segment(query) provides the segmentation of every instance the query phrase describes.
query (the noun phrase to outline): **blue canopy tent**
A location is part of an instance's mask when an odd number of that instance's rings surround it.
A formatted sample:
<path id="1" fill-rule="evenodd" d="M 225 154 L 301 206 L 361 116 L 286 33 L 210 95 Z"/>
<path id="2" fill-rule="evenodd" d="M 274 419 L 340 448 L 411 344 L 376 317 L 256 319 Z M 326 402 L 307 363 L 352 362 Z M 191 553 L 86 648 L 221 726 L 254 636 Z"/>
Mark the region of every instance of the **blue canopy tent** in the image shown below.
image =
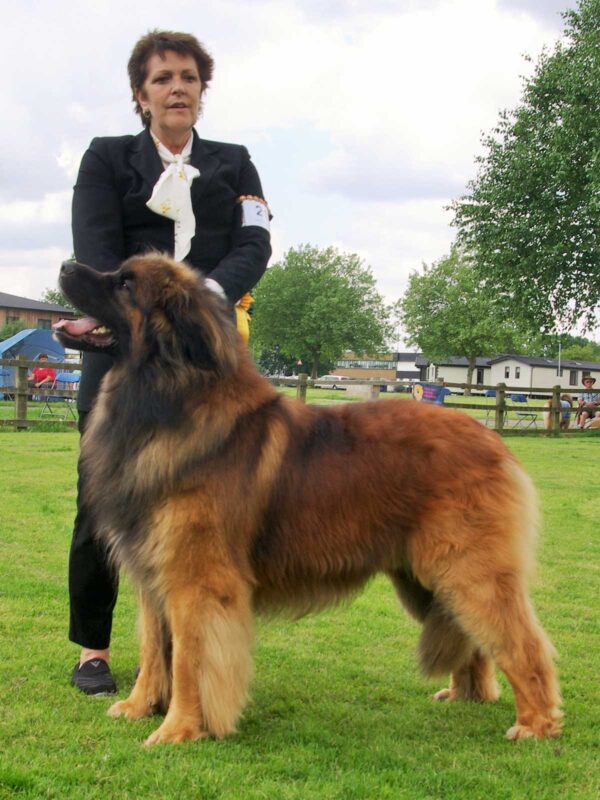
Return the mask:
<path id="1" fill-rule="evenodd" d="M 26 329 L 5 340 L 0 342 L 0 359 L 10 359 L 23 356 L 30 360 L 36 360 L 41 353 L 47 353 L 49 361 L 64 361 L 65 353 L 64 347 L 53 339 L 52 331 L 41 329 Z M 15 386 L 15 368 L 0 365 L 0 394 L 3 386 Z"/>

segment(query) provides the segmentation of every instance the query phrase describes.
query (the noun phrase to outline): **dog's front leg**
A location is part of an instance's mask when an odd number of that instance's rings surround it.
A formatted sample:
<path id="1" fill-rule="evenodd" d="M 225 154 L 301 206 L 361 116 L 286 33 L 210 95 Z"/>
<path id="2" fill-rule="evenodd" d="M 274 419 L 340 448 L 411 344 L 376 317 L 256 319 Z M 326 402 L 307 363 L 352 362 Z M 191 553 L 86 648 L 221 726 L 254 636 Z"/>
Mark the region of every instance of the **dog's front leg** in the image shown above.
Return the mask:
<path id="1" fill-rule="evenodd" d="M 221 565 L 211 570 L 197 585 L 172 590 L 166 601 L 166 610 L 172 634 L 172 698 L 164 723 L 146 741 L 147 745 L 163 742 L 177 742 L 211 736 L 222 737 L 233 732 L 246 700 L 252 668 L 250 649 L 252 634 L 252 616 L 250 606 L 250 588 L 234 568 Z"/>
<path id="2" fill-rule="evenodd" d="M 107 713 L 112 716 L 123 716 L 129 719 L 138 719 L 149 716 L 158 711 L 166 712 L 169 704 L 171 690 L 170 683 L 170 654 L 171 646 L 170 635 L 163 615 L 157 611 L 155 604 L 146 592 L 140 590 L 138 594 L 139 608 L 140 660 L 140 671 L 130 696 L 125 700 L 117 702 L 110 707 Z"/>

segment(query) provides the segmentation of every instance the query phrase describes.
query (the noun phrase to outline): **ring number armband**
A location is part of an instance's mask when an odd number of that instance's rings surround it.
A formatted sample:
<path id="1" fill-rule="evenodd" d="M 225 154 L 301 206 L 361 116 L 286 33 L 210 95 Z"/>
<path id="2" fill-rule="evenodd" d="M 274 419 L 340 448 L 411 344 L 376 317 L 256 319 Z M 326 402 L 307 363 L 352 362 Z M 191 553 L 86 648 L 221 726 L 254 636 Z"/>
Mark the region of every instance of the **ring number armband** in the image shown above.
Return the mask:
<path id="1" fill-rule="evenodd" d="M 268 205 L 264 199 L 253 195 L 242 195 L 236 199 L 240 203 L 242 211 L 241 227 L 254 226 L 258 226 L 263 228 L 268 231 L 270 230 L 270 220 L 272 217 Z"/>

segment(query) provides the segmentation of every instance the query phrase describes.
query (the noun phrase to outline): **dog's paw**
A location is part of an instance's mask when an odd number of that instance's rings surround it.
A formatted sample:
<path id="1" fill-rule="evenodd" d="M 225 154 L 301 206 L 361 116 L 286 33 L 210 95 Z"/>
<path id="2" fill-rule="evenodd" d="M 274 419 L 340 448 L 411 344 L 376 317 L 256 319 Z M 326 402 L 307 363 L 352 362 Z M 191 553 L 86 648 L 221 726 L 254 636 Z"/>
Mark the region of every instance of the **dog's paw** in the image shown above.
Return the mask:
<path id="1" fill-rule="evenodd" d="M 514 741 L 522 739 L 533 738 L 534 734 L 532 730 L 526 726 L 516 724 L 507 730 L 506 734 L 506 738 L 510 741 Z"/>
<path id="2" fill-rule="evenodd" d="M 150 716 L 154 713 L 152 704 L 135 702 L 130 699 L 115 702 L 107 711 L 107 715 L 114 717 L 124 717 L 130 720 L 135 720 L 144 718 Z"/>
<path id="3" fill-rule="evenodd" d="M 207 738 L 209 734 L 205 731 L 201 730 L 195 725 L 183 723 L 179 725 L 164 723 L 144 741 L 144 746 L 149 747 L 161 743 L 178 743 L 186 741 L 195 741 L 203 738 Z"/>
<path id="4" fill-rule="evenodd" d="M 444 688 L 433 695 L 433 699 L 436 701 L 442 701 L 451 700 L 455 699 L 455 695 L 452 689 L 448 688 Z"/>
<path id="5" fill-rule="evenodd" d="M 506 733 L 506 738 L 511 741 L 532 738 L 542 739 L 551 738 L 556 738 L 561 736 L 561 727 L 559 721 L 553 720 L 544 720 L 530 726 L 516 724 L 509 729 Z"/>

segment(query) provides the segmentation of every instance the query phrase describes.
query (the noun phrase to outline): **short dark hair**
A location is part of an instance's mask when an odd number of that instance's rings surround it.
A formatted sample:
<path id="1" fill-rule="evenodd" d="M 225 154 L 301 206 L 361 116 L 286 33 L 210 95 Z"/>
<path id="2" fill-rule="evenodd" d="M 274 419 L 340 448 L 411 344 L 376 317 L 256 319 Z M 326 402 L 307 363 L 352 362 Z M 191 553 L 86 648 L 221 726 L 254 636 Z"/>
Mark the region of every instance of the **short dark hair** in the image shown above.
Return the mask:
<path id="1" fill-rule="evenodd" d="M 42 359 L 43 358 L 48 359 L 48 355 L 45 353 L 40 353 L 38 356 L 38 360 Z"/>
<path id="2" fill-rule="evenodd" d="M 141 90 L 147 77 L 147 64 L 150 57 L 156 54 L 163 56 L 166 51 L 172 51 L 184 56 L 192 56 L 195 60 L 204 90 L 212 78 L 214 65 L 214 61 L 203 45 L 191 34 L 169 31 L 163 31 L 155 29 L 142 36 L 135 45 L 128 62 L 128 72 L 135 110 L 146 126 L 150 123 L 143 115 L 142 109 L 136 97 L 136 92 Z"/>

